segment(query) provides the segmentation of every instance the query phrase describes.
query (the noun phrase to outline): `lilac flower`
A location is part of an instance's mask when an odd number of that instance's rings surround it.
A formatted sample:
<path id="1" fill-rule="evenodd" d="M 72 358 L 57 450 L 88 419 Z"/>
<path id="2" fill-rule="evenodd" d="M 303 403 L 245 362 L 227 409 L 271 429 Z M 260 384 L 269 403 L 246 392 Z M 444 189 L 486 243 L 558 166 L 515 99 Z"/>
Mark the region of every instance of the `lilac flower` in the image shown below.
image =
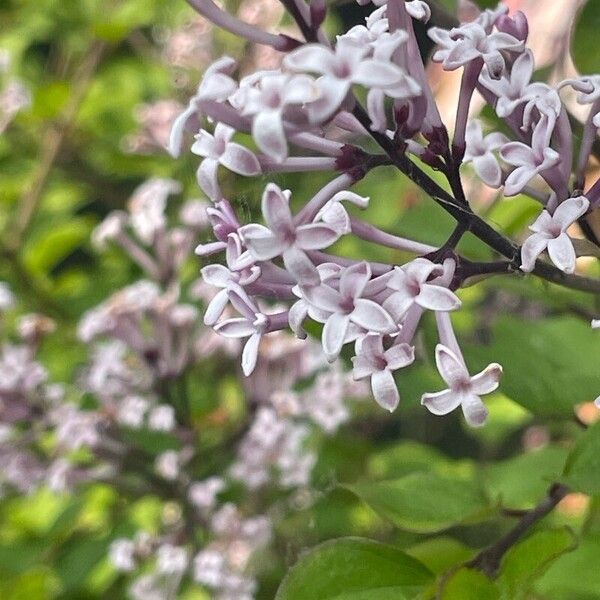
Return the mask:
<path id="1" fill-rule="evenodd" d="M 401 267 L 395 267 L 394 272 L 388 283 L 388 287 L 394 291 L 383 303 L 383 307 L 394 319 L 396 323 L 400 323 L 402 319 L 411 306 L 415 303 L 426 309 L 437 311 L 451 311 L 460 307 L 461 302 L 457 296 L 447 288 L 429 281 L 432 275 L 442 275 L 443 267 L 424 258 L 418 258 Z"/>
<path id="2" fill-rule="evenodd" d="M 239 232 L 251 255 L 258 261 L 266 261 L 281 255 L 287 269 L 301 285 L 317 285 L 319 281 L 318 272 L 304 251 L 323 249 L 334 243 L 341 235 L 334 228 L 322 223 L 313 223 L 295 226 L 289 206 L 289 193 L 284 192 L 276 185 L 271 183 L 266 186 L 262 200 L 262 211 L 268 227 L 257 224 L 244 225 Z"/>
<path id="3" fill-rule="evenodd" d="M 204 324 L 211 326 L 217 322 L 228 302 L 228 290 L 231 284 L 236 284 L 243 287 L 257 280 L 261 273 L 261 268 L 253 264 L 247 265 L 239 259 L 243 256 L 241 243 L 238 234 L 230 234 L 227 242 L 226 255 L 227 267 L 217 264 L 207 265 L 201 269 L 202 278 L 209 284 L 221 289 L 212 299 L 205 310 Z"/>
<path id="4" fill-rule="evenodd" d="M 191 503 L 198 508 L 203 510 L 212 509 L 216 504 L 216 496 L 225 489 L 226 485 L 224 480 L 219 477 L 210 477 L 207 479 L 202 481 L 198 481 L 191 484 L 188 490 L 188 497 Z"/>
<path id="5" fill-rule="evenodd" d="M 260 165 L 254 153 L 243 146 L 230 140 L 235 133 L 234 129 L 222 123 L 217 123 L 213 135 L 202 129 L 195 137 L 196 141 L 192 146 L 191 152 L 205 158 L 201 163 L 197 173 L 198 182 L 201 188 L 211 200 L 216 202 L 222 198 L 217 178 L 217 171 L 219 163 L 239 175 L 251 176 L 261 173 Z"/>
<path id="6" fill-rule="evenodd" d="M 542 173 L 556 165 L 560 162 L 560 155 L 548 145 L 549 139 L 547 127 L 547 119 L 542 118 L 536 126 L 533 133 L 531 147 L 521 142 L 510 142 L 504 145 L 500 151 L 501 157 L 508 163 L 517 167 L 506 177 L 504 192 L 506 196 L 512 196 L 518 194 L 529 182 L 536 175 Z"/>
<path id="7" fill-rule="evenodd" d="M 434 61 L 443 63 L 444 70 L 454 70 L 465 65 L 476 59 L 482 59 L 487 66 L 490 77 L 499 79 L 505 67 L 505 62 L 502 51 L 521 51 L 523 47 L 523 42 L 506 33 L 500 32 L 488 33 L 479 23 L 469 23 L 450 30 L 433 27 L 428 30 L 428 34 L 441 48 L 436 51 L 433 56 Z"/>
<path id="8" fill-rule="evenodd" d="M 600 319 L 595 319 L 591 321 L 591 327 L 594 329 L 600 329 Z"/>
<path id="9" fill-rule="evenodd" d="M 187 569 L 188 563 L 188 553 L 186 549 L 179 546 L 175 546 L 170 544 L 164 544 L 158 547 L 156 555 L 156 562 L 157 572 L 163 574 L 168 575 L 181 574 Z"/>
<path id="10" fill-rule="evenodd" d="M 466 142 L 466 150 L 463 161 L 464 163 L 473 162 L 473 166 L 477 174 L 486 184 L 492 187 L 500 187 L 502 180 L 502 170 L 494 153 L 493 152 L 508 143 L 508 138 L 503 134 L 499 132 L 492 133 L 484 137 L 481 126 L 481 122 L 476 119 L 472 119 L 467 125 L 465 138 Z"/>
<path id="11" fill-rule="evenodd" d="M 255 368 L 258 356 L 258 349 L 262 336 L 267 330 L 269 323 L 269 317 L 263 314 L 242 288 L 232 286 L 229 292 L 229 298 L 234 306 L 243 316 L 227 319 L 218 324 L 214 328 L 218 333 L 226 337 L 237 338 L 248 338 L 242 353 L 242 369 L 245 375 L 249 376 Z"/>
<path id="12" fill-rule="evenodd" d="M 480 399 L 481 395 L 490 393 L 497 389 L 502 371 L 502 366 L 494 362 L 476 375 L 470 377 L 463 360 L 445 346 L 439 343 L 436 347 L 436 362 L 439 373 L 447 384 L 449 388 L 441 392 L 424 394 L 420 403 L 435 415 L 445 415 L 461 406 L 467 422 L 472 426 L 480 426 L 484 424 L 488 414 L 488 410 Z"/>
<path id="13" fill-rule="evenodd" d="M 8 285 L 4 282 L 0 282 L 0 312 L 5 311 L 13 306 L 15 302 L 15 298 Z"/>
<path id="14" fill-rule="evenodd" d="M 148 415 L 148 427 L 150 430 L 167 432 L 172 431 L 175 425 L 175 415 L 173 406 L 162 404 L 153 408 Z"/>
<path id="15" fill-rule="evenodd" d="M 293 51 L 284 58 L 284 66 L 294 71 L 319 73 L 323 75 L 316 82 L 321 93 L 319 98 L 306 107 L 311 122 L 318 123 L 325 121 L 335 113 L 345 99 L 354 83 L 370 88 L 382 89 L 390 96 L 396 98 L 407 98 L 420 94 L 420 86 L 398 66 L 388 61 L 367 57 L 370 47 L 358 45 L 353 39 L 339 38 L 335 51 L 318 44 L 308 44 Z"/>
<path id="16" fill-rule="evenodd" d="M 118 571 L 125 572 L 130 572 L 134 570 L 136 566 L 134 555 L 135 555 L 135 543 L 131 540 L 122 538 L 114 540 L 109 547 L 109 560 Z"/>
<path id="17" fill-rule="evenodd" d="M 414 360 L 414 348 L 405 343 L 394 345 L 384 351 L 382 335 L 367 335 L 358 342 L 358 353 L 352 360 L 354 367 L 353 371 L 355 379 L 370 378 L 373 395 L 378 404 L 383 408 L 391 412 L 395 410 L 399 403 L 400 399 L 399 393 L 393 377 L 392 372 L 411 364 Z"/>
<path id="18" fill-rule="evenodd" d="M 242 80 L 239 91 L 230 98 L 230 103 L 241 111 L 243 115 L 253 116 L 252 135 L 257 145 L 264 153 L 278 162 L 282 162 L 288 155 L 288 147 L 284 127 L 284 117 L 287 109 L 300 106 L 318 97 L 318 91 L 313 79 L 305 75 L 293 75 L 276 71 L 261 72 L 259 77 L 254 75 Z"/>
<path id="19" fill-rule="evenodd" d="M 558 87 L 561 88 L 568 85 L 578 92 L 577 97 L 577 102 L 581 104 L 592 104 L 600 99 L 600 75 L 589 75 L 573 79 L 568 79 L 561 82 Z"/>
<path id="20" fill-rule="evenodd" d="M 500 79 L 491 77 L 489 71 L 484 70 L 480 77 L 481 84 L 496 95 L 498 99 L 495 106 L 495 111 L 499 117 L 504 118 L 512 114 L 517 107 L 530 99 L 532 91 L 528 89 L 533 72 L 534 66 L 534 60 L 532 52 L 527 49 L 516 59 L 511 68 L 510 73 Z"/>
<path id="21" fill-rule="evenodd" d="M 544 210 L 530 227 L 534 233 L 524 243 L 521 250 L 521 269 L 526 272 L 530 272 L 534 269 L 536 259 L 546 249 L 552 261 L 558 268 L 567 273 L 572 273 L 575 269 L 576 254 L 571 240 L 566 232 L 569 227 L 585 214 L 589 207 L 589 201 L 584 195 L 567 199 L 558 206 L 551 215 L 546 209 Z"/>
<path id="22" fill-rule="evenodd" d="M 222 102 L 235 92 L 237 85 L 230 76 L 236 66 L 235 60 L 227 56 L 223 56 L 207 68 L 197 90 L 196 94 L 190 101 L 186 110 L 177 117 L 172 126 L 168 148 L 169 153 L 174 157 L 178 157 L 181 152 L 184 131 L 189 121 L 198 114 L 200 102 L 209 100 Z"/>
<path id="23" fill-rule="evenodd" d="M 305 291 L 307 298 L 316 308 L 330 313 L 325 323 L 322 334 L 322 343 L 324 352 L 330 363 L 338 357 L 352 323 L 367 331 L 372 331 L 380 333 L 390 333 L 396 329 L 394 322 L 388 313 L 378 304 L 372 300 L 362 297 L 371 276 L 370 264 L 362 262 L 345 269 L 342 273 L 339 282 L 339 292 L 326 284 L 320 285 Z"/>

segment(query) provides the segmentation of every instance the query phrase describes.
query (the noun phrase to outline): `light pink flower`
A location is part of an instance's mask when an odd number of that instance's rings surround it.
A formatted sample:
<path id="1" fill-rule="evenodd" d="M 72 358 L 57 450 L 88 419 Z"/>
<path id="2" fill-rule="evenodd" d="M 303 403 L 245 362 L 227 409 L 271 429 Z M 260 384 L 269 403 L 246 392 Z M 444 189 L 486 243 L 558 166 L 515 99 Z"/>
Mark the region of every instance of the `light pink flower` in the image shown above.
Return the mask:
<path id="1" fill-rule="evenodd" d="M 465 136 L 466 146 L 466 150 L 463 162 L 473 162 L 473 167 L 480 178 L 487 184 L 492 187 L 500 187 L 502 179 L 502 170 L 493 151 L 497 150 L 509 141 L 505 135 L 499 132 L 492 133 L 484 137 L 481 126 L 481 121 L 474 119 L 468 122 Z"/>
<path id="2" fill-rule="evenodd" d="M 534 65 L 534 60 L 532 52 L 527 48 L 515 61 L 511 68 L 510 73 L 500 79 L 491 77 L 489 71 L 485 70 L 481 73 L 480 80 L 481 84 L 496 95 L 498 98 L 495 108 L 497 115 L 504 118 L 512 114 L 517 107 L 527 101 L 531 98 L 531 92 L 528 88 L 533 73 Z"/>
<path id="3" fill-rule="evenodd" d="M 209 326 L 214 325 L 222 314 L 229 300 L 228 291 L 232 283 L 243 287 L 257 280 L 261 273 L 261 268 L 253 264 L 246 266 L 245 261 L 240 262 L 240 258 L 243 254 L 240 239 L 236 234 L 230 234 L 227 241 L 226 258 L 227 266 L 216 264 L 207 265 L 201 269 L 202 278 L 207 283 L 220 289 L 207 306 L 204 317 L 204 323 Z"/>
<path id="4" fill-rule="evenodd" d="M 228 319 L 217 324 L 214 328 L 219 334 L 229 338 L 248 338 L 242 352 L 242 369 L 245 375 L 249 376 L 254 370 L 257 360 L 260 341 L 268 326 L 268 317 L 260 311 L 256 305 L 241 288 L 229 289 L 229 298 L 234 306 L 243 316 Z"/>
<path id="5" fill-rule="evenodd" d="M 513 196 L 519 193 L 530 181 L 533 177 L 554 166 L 560 162 L 560 155 L 554 150 L 548 146 L 549 139 L 548 132 L 548 119 L 542 118 L 536 126 L 533 133 L 531 147 L 521 142 L 510 142 L 502 147 L 499 154 L 506 162 L 517 167 L 506 177 L 504 192 L 506 196 Z"/>
<path id="6" fill-rule="evenodd" d="M 339 238 L 340 233 L 333 228 L 323 223 L 313 223 L 296 226 L 293 220 L 289 205 L 289 193 L 282 192 L 278 186 L 272 183 L 266 186 L 262 200 L 262 211 L 268 227 L 257 224 L 244 225 L 239 231 L 242 238 L 253 258 L 258 261 L 270 260 L 281 255 L 287 269 L 301 285 L 317 285 L 319 281 L 318 272 L 304 251 L 322 249 L 331 245 Z"/>
<path id="7" fill-rule="evenodd" d="M 258 175 L 261 171 L 260 165 L 254 153 L 238 143 L 232 142 L 231 139 L 235 133 L 234 129 L 222 123 L 217 123 L 213 135 L 203 129 L 195 136 L 196 140 L 191 149 L 192 153 L 204 157 L 197 172 L 197 178 L 200 186 L 210 199 L 216 202 L 220 200 L 222 196 L 218 183 L 217 172 L 219 164 L 240 175 L 249 176 Z"/>
<path id="8" fill-rule="evenodd" d="M 284 127 L 284 118 L 286 110 L 304 105 L 318 97 L 318 90 L 313 79 L 305 75 L 293 75 L 279 71 L 269 71 L 250 76 L 241 82 L 240 88 L 230 99 L 231 104 L 245 115 L 253 117 L 252 126 L 252 136 L 260 150 L 277 162 L 281 162 L 288 156 L 288 147 Z"/>
<path id="9" fill-rule="evenodd" d="M 353 39 L 340 38 L 334 50 L 318 44 L 308 44 L 293 51 L 284 58 L 284 66 L 293 71 L 318 73 L 322 75 L 317 81 L 320 97 L 306 106 L 311 122 L 320 123 L 332 116 L 339 108 L 355 83 L 370 88 L 383 89 L 387 95 L 396 98 L 407 98 L 420 94 L 421 90 L 417 83 L 398 66 L 388 61 L 368 57 L 371 47 L 357 44 Z"/>
<path id="10" fill-rule="evenodd" d="M 178 157 L 181 152 L 183 137 L 186 127 L 193 117 L 199 117 L 199 106 L 202 101 L 212 101 L 223 102 L 237 90 L 237 84 L 230 76 L 235 69 L 237 64 L 235 60 L 227 56 L 223 56 L 207 68 L 194 96 L 190 101 L 187 108 L 173 121 L 169 142 L 167 149 L 173 157 Z"/>
<path id="11" fill-rule="evenodd" d="M 414 348 L 405 343 L 394 345 L 384 351 L 382 335 L 366 335 L 358 344 L 358 354 L 352 358 L 354 378 L 358 380 L 369 377 L 374 398 L 381 407 L 392 412 L 398 406 L 400 399 L 399 393 L 393 377 L 392 372 L 409 365 L 414 361 Z"/>
<path id="12" fill-rule="evenodd" d="M 402 319 L 411 306 L 415 303 L 426 309 L 437 311 L 451 311 L 460 307 L 461 302 L 457 296 L 447 288 L 429 281 L 432 276 L 443 274 L 443 267 L 424 258 L 418 258 L 403 266 L 394 268 L 394 272 L 387 285 L 394 291 L 383 303 L 383 307 L 394 319 L 396 323 L 400 323 Z"/>
<path id="13" fill-rule="evenodd" d="M 428 29 L 428 36 L 441 47 L 433 54 L 433 61 L 441 62 L 445 70 L 454 70 L 471 62 L 476 59 L 482 59 L 488 67 L 488 72 L 492 78 L 500 78 L 505 66 L 505 61 L 502 51 L 521 51 L 524 47 L 523 42 L 506 33 L 498 32 L 488 33 L 480 24 L 473 22 L 451 30 L 447 30 L 435 27 Z"/>
<path id="14" fill-rule="evenodd" d="M 439 343 L 436 347 L 436 362 L 439 373 L 447 384 L 449 388 L 440 392 L 423 394 L 421 402 L 429 411 L 436 415 L 445 415 L 461 406 L 467 422 L 472 426 L 480 426 L 484 424 L 488 414 L 488 410 L 480 399 L 481 395 L 490 393 L 497 389 L 502 371 L 502 366 L 494 362 L 476 375 L 470 376 L 463 361 L 446 346 Z"/>
<path id="15" fill-rule="evenodd" d="M 546 249 L 552 261 L 558 268 L 567 273 L 572 273 L 575 269 L 576 254 L 571 240 L 566 232 L 569 227 L 589 209 L 589 202 L 585 195 L 564 200 L 554 211 L 552 215 L 545 209 L 530 227 L 534 233 L 524 243 L 521 250 L 521 271 L 530 272 L 534 269 L 536 259 Z"/>
<path id="16" fill-rule="evenodd" d="M 309 302 L 318 309 L 329 313 L 322 332 L 322 342 L 324 353 L 331 363 L 339 354 L 352 324 L 369 332 L 390 333 L 396 329 L 394 322 L 388 313 L 378 304 L 372 300 L 362 297 L 371 278 L 371 269 L 367 262 L 362 262 L 342 270 L 339 282 L 339 291 L 325 284 L 304 290 L 305 295 Z"/>

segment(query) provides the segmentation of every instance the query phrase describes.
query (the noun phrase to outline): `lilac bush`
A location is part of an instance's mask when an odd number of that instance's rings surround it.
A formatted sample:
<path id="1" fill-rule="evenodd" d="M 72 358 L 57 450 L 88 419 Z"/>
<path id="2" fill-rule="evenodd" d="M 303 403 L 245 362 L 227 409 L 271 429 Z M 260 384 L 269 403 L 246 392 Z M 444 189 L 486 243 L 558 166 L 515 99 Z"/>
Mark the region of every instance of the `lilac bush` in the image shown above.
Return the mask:
<path id="1" fill-rule="evenodd" d="M 575 274 L 577 253 L 567 230 L 599 204 L 598 191 L 583 180 L 600 109 L 593 76 L 562 82 L 556 88 L 532 80 L 534 57 L 527 47 L 528 23 L 522 12 L 510 17 L 506 6 L 485 10 L 474 20 L 448 30 L 432 26 L 427 32 L 437 46 L 432 58 L 447 70 L 463 69 L 452 137 L 443 125 L 419 55 L 412 19 L 429 20 L 430 7 L 420 0 L 379 3 L 365 21 L 330 41 L 321 28 L 327 9 L 321 3 L 283 2 L 305 40 L 266 33 L 224 12 L 210 0 L 190 0 L 190 4 L 210 21 L 254 43 L 270 46 L 282 53 L 281 68 L 253 73 L 235 82 L 235 62 L 227 56 L 217 60 L 206 72 L 187 110 L 174 122 L 169 150 L 176 157 L 182 150 L 186 131 L 197 132 L 190 151 L 203 157 L 197 172 L 198 184 L 215 205 L 208 211 L 217 242 L 199 245 L 195 253 L 207 258 L 227 248 L 227 268 L 216 263 L 202 268 L 205 281 L 220 288 L 217 302 L 212 302 L 204 321 L 222 335 L 246 340 L 241 365 L 246 376 L 253 372 L 262 338 L 289 327 L 302 338 L 306 319 L 322 323 L 322 353 L 333 362 L 347 343 L 355 344 L 355 377 L 370 378 L 376 402 L 393 411 L 400 401 L 393 374 L 414 361 L 413 340 L 424 311 L 436 313 L 439 335 L 436 357 L 439 372 L 450 387 L 447 392 L 423 394 L 422 405 L 435 414 L 445 414 L 461 405 L 470 425 L 483 425 L 488 411 L 478 396 L 497 389 L 502 368 L 494 363 L 471 379 L 454 333 L 450 314 L 462 305 L 455 292 L 476 276 L 527 273 L 570 287 L 598 292 L 600 283 Z M 364 206 L 381 199 L 358 198 L 349 188 L 373 169 L 391 164 L 414 182 L 457 221 L 456 227 L 442 246 L 434 247 L 384 231 L 347 212 L 344 201 Z M 333 171 L 336 175 L 293 213 L 292 192 L 267 183 L 260 208 L 265 222 L 244 224 L 218 187 L 218 165 L 246 177 L 285 172 Z M 530 227 L 533 233 L 519 246 L 473 211 L 461 181 L 461 166 L 470 161 L 479 178 L 508 197 L 523 193 L 539 201 L 542 211 Z M 417 255 L 405 265 L 377 264 L 328 252 L 342 236 L 349 235 Z M 558 91 L 567 85 L 578 91 L 578 103 L 592 104 L 574 174 L 571 168 L 574 135 Z M 477 90 L 502 119 L 513 140 L 500 132 L 484 133 L 478 120 L 468 120 L 470 102 Z M 465 232 L 470 232 L 503 258 L 492 262 L 472 262 L 455 250 Z M 231 140 L 235 132 L 252 135 L 256 150 Z M 240 316 L 218 320 L 228 305 Z M 285 310 L 273 311 L 267 302 L 287 303 Z M 381 149 L 377 154 L 368 149 L 368 137 Z M 443 188 L 432 169 L 447 179 Z"/>

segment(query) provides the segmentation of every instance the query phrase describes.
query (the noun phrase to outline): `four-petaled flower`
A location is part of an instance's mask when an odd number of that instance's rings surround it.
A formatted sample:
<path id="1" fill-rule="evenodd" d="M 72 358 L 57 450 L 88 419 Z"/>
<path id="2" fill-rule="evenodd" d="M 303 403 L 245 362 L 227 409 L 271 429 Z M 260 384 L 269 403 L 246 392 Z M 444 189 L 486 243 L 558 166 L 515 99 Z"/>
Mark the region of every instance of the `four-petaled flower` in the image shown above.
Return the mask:
<path id="1" fill-rule="evenodd" d="M 235 133 L 234 129 L 219 122 L 214 129 L 214 136 L 202 129 L 195 137 L 196 141 L 192 146 L 191 152 L 204 158 L 197 171 L 197 178 L 200 186 L 210 199 L 216 202 L 221 200 L 222 195 L 218 184 L 217 171 L 219 164 L 238 174 L 246 176 L 252 176 L 260 174 L 261 170 L 259 162 L 253 152 L 241 145 L 230 140 Z"/>
<path id="2" fill-rule="evenodd" d="M 324 353 L 331 363 L 339 354 L 343 345 L 347 340 L 347 335 L 352 323 L 367 332 L 390 333 L 397 329 L 395 323 L 387 312 L 378 304 L 370 299 L 362 297 L 371 278 L 371 269 L 368 263 L 362 262 L 346 268 L 341 274 L 339 281 L 339 291 L 325 284 L 305 289 L 304 294 L 309 302 L 318 309 L 329 313 L 322 332 L 322 342 Z"/>
<path id="3" fill-rule="evenodd" d="M 589 201 L 584 195 L 567 199 L 558 206 L 551 215 L 547 210 L 543 210 L 534 223 L 529 227 L 534 233 L 524 243 L 521 250 L 521 271 L 530 272 L 534 269 L 536 259 L 543 251 L 547 250 L 552 262 L 565 273 L 573 273 L 575 269 L 576 255 L 572 242 L 566 231 L 578 219 L 585 214 L 589 207 Z"/>
<path id="4" fill-rule="evenodd" d="M 528 88 L 533 73 L 534 65 L 534 60 L 532 52 L 528 48 L 516 59 L 512 66 L 509 74 L 501 78 L 492 78 L 488 70 L 483 71 L 480 77 L 481 84 L 496 95 L 498 99 L 495 106 L 495 111 L 499 117 L 504 118 L 512 114 L 517 107 L 530 99 L 532 92 Z"/>
<path id="5" fill-rule="evenodd" d="M 384 301 L 383 307 L 399 324 L 409 308 L 415 303 L 426 309 L 437 311 L 451 311 L 460 307 L 461 302 L 457 296 L 447 288 L 428 281 L 432 275 L 442 275 L 443 267 L 424 258 L 418 258 L 401 267 L 395 267 L 394 272 L 387 284 L 394 292 Z"/>
<path id="6" fill-rule="evenodd" d="M 473 162 L 473 167 L 480 178 L 487 184 L 492 187 L 500 187 L 502 180 L 502 170 L 493 151 L 497 150 L 508 142 L 508 138 L 503 134 L 499 132 L 494 132 L 484 137 L 483 135 L 480 120 L 474 119 L 468 123 L 465 134 L 466 150 L 463 162 Z"/>
<path id="7" fill-rule="evenodd" d="M 234 307 L 238 310 L 242 317 L 238 317 L 227 319 L 214 326 L 215 331 L 227 338 L 248 338 L 244 346 L 242 354 L 242 370 L 247 377 L 254 371 L 258 356 L 258 350 L 261 338 L 267 331 L 269 323 L 269 317 L 261 312 L 257 306 L 239 286 L 231 286 L 228 292 L 229 299 Z"/>
<path id="8" fill-rule="evenodd" d="M 313 79 L 305 75 L 293 75 L 276 71 L 261 72 L 259 76 L 250 76 L 241 82 L 239 90 L 229 99 L 231 104 L 245 115 L 253 117 L 252 126 L 252 136 L 260 150 L 277 162 L 283 161 L 288 156 L 288 147 L 284 127 L 284 118 L 286 110 L 293 106 L 297 107 L 316 99 L 319 93 Z"/>
<path id="9" fill-rule="evenodd" d="M 357 355 L 352 358 L 354 379 L 358 380 L 369 377 L 374 398 L 380 406 L 391 412 L 395 410 L 399 403 L 400 397 L 392 372 L 409 365 L 414 361 L 414 348 L 405 343 L 393 345 L 384 351 L 382 335 L 370 334 L 360 339 L 357 345 Z"/>
<path id="10" fill-rule="evenodd" d="M 251 255 L 258 261 L 267 261 L 281 255 L 288 271 L 303 285 L 317 285 L 320 281 L 317 270 L 304 251 L 322 249 L 334 243 L 341 234 L 333 228 L 323 223 L 313 223 L 296 226 L 289 207 L 289 193 L 284 192 L 276 185 L 271 183 L 266 186 L 262 200 L 262 212 L 268 227 L 257 224 L 251 224 L 241 227 L 239 232 Z"/>
<path id="11" fill-rule="evenodd" d="M 483 426 L 489 412 L 479 397 L 497 390 L 502 372 L 502 366 L 494 362 L 474 376 L 470 376 L 462 359 L 444 345 L 438 343 L 435 354 L 438 371 L 448 386 L 448 389 L 435 393 L 429 393 L 423 394 L 421 402 L 430 412 L 436 415 L 445 415 L 461 406 L 467 422 L 472 426 Z"/>
<path id="12" fill-rule="evenodd" d="M 547 117 L 542 117 L 533 131 L 531 147 L 521 142 L 509 142 L 500 149 L 500 156 L 508 163 L 517 167 L 506 177 L 504 192 L 506 196 L 512 196 L 518 194 L 529 182 L 536 175 L 542 173 L 556 165 L 560 162 L 560 155 L 549 146 L 548 124 Z"/>
<path id="13" fill-rule="evenodd" d="M 500 78 L 505 67 L 505 61 L 502 51 L 521 51 L 524 47 L 524 43 L 508 33 L 496 32 L 488 33 L 479 23 L 469 23 L 449 31 L 435 27 L 429 29 L 428 34 L 441 48 L 436 51 L 433 56 L 434 61 L 443 63 L 443 67 L 447 70 L 454 70 L 471 62 L 476 59 L 482 59 L 487 66 L 490 76 L 496 79 Z"/>
<path id="14" fill-rule="evenodd" d="M 200 270 L 203 278 L 206 283 L 222 289 L 212 298 L 206 309 L 204 317 L 204 323 L 209 326 L 214 325 L 222 314 L 229 300 L 228 291 L 232 284 L 243 286 L 248 285 L 257 280 L 261 273 L 261 268 L 253 264 L 247 266 L 245 261 L 239 259 L 243 255 L 241 243 L 237 234 L 230 234 L 227 241 L 226 256 L 227 267 L 219 264 L 207 265 Z"/>
<path id="15" fill-rule="evenodd" d="M 359 44 L 350 38 L 339 38 L 334 51 L 319 44 L 308 44 L 293 51 L 284 58 L 284 66 L 293 71 L 318 73 L 322 75 L 317 81 L 320 94 L 319 98 L 307 104 L 306 109 L 312 123 L 320 123 L 332 116 L 344 101 L 353 84 L 384 90 L 392 98 L 409 98 L 420 94 L 421 90 L 418 84 L 400 67 L 390 62 L 367 56 L 371 50 L 369 46 Z"/>

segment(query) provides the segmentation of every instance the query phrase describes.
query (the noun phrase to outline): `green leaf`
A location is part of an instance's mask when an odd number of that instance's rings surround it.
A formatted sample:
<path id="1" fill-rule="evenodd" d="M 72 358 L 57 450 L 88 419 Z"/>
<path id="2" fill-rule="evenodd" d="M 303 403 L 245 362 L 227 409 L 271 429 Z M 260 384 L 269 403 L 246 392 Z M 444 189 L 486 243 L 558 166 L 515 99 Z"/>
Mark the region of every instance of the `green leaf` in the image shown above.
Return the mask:
<path id="1" fill-rule="evenodd" d="M 461 568 L 451 575 L 444 583 L 441 592 L 437 597 L 441 600 L 498 600 L 500 596 L 499 591 L 492 581 L 491 581 L 482 573 L 478 571 L 466 568 Z"/>
<path id="2" fill-rule="evenodd" d="M 489 346 L 464 346 L 467 360 L 474 370 L 494 361 L 503 365 L 504 371 L 501 383 L 501 391 L 516 402 L 537 415 L 569 417 L 573 415 L 573 405 L 592 400 L 598 393 L 598 356 L 600 352 L 600 336 L 595 335 L 587 323 L 572 317 L 550 318 L 527 322 L 510 316 L 498 320 L 492 330 Z"/>
<path id="3" fill-rule="evenodd" d="M 489 494 L 497 498 L 500 503 L 507 507 L 523 509 L 532 508 L 543 497 L 551 483 L 560 479 L 567 455 L 567 449 L 557 446 L 550 446 L 519 455 L 508 460 L 492 464 L 486 469 L 487 489 Z"/>
<path id="4" fill-rule="evenodd" d="M 481 489 L 477 483 L 469 479 L 451 479 L 432 472 L 415 472 L 399 479 L 390 481 L 358 483 L 347 487 L 380 514 L 402 529 L 420 533 L 437 532 L 459 524 L 481 520 L 487 517 L 491 508 Z"/>
<path id="5" fill-rule="evenodd" d="M 572 38 L 572 55 L 577 68 L 582 74 L 593 74 L 600 71 L 600 56 L 598 52 L 597 33 L 600 28 L 600 5 L 597 1 L 589 0 L 580 12 Z"/>
<path id="6" fill-rule="evenodd" d="M 563 479 L 568 486 L 577 491 L 592 495 L 600 494 L 600 421 L 588 429 L 580 436 L 568 457 L 565 467 Z"/>
<path id="7" fill-rule="evenodd" d="M 528 592 L 533 584 L 548 568 L 552 562 L 565 553 L 574 550 L 576 546 L 576 539 L 572 531 L 567 526 L 555 529 L 549 529 L 536 532 L 510 549 L 503 559 L 501 571 L 497 583 L 501 591 L 503 600 L 521 600 L 529 597 Z"/>
<path id="8" fill-rule="evenodd" d="M 396 548 L 363 538 L 343 538 L 323 543 L 304 555 L 286 575 L 276 595 L 276 600 L 373 600 L 402 600 L 415 597 L 432 579 L 432 575 L 427 568 L 418 561 Z"/>
<path id="9" fill-rule="evenodd" d="M 407 551 L 407 553 L 420 561 L 435 574 L 441 574 L 448 570 L 455 565 L 463 563 L 470 559 L 473 555 L 475 551 L 456 539 L 444 536 L 430 538 L 412 546 Z"/>

